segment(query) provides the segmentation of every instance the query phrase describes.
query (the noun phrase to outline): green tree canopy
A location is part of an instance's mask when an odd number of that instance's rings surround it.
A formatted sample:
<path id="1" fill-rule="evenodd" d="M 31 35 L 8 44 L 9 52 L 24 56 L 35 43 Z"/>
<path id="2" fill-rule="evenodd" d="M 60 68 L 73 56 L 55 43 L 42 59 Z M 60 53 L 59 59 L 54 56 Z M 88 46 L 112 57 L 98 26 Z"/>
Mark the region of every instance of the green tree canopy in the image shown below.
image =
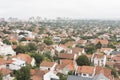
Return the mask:
<path id="1" fill-rule="evenodd" d="M 92 46 L 88 46 L 85 48 L 85 52 L 89 54 L 93 54 L 94 53 L 96 49 L 94 45 Z"/>
<path id="2" fill-rule="evenodd" d="M 19 40 L 21 41 L 26 41 L 26 38 L 24 37 Z"/>
<path id="3" fill-rule="evenodd" d="M 31 56 L 32 57 L 35 59 L 37 66 L 39 66 L 39 64 L 43 61 L 44 57 L 43 55 L 35 53 L 32 53 Z"/>
<path id="4" fill-rule="evenodd" d="M 56 74 L 59 76 L 60 80 L 67 80 L 67 76 L 63 74 L 60 73 Z"/>
<path id="5" fill-rule="evenodd" d="M 30 80 L 30 67 L 28 66 L 24 67 L 23 67 L 19 70 L 15 71 L 15 76 L 17 80 Z"/>
<path id="6" fill-rule="evenodd" d="M 45 51 L 43 54 L 46 60 L 53 61 L 53 59 L 51 55 L 50 51 Z"/>
<path id="7" fill-rule="evenodd" d="M 49 38 L 45 38 L 44 41 L 44 43 L 48 45 L 52 45 L 53 43 L 53 41 Z"/>
<path id="8" fill-rule="evenodd" d="M 17 53 L 22 53 L 35 51 L 37 50 L 37 46 L 33 43 L 29 43 L 29 44 L 24 46 L 22 45 L 18 45 L 15 50 Z"/>
<path id="9" fill-rule="evenodd" d="M 28 46 L 26 46 L 18 45 L 15 50 L 17 54 L 18 53 L 24 53 L 28 51 L 29 51 L 29 50 Z"/>
<path id="10" fill-rule="evenodd" d="M 3 80 L 3 76 L 1 72 L 0 73 L 0 80 Z"/>
<path id="11" fill-rule="evenodd" d="M 88 67 L 90 64 L 90 62 L 88 58 L 86 57 L 88 56 L 82 55 L 81 56 L 80 55 L 76 61 L 79 66 L 87 65 Z"/>
<path id="12" fill-rule="evenodd" d="M 103 46 L 102 45 L 99 41 L 96 45 L 96 48 L 99 49 Z"/>
<path id="13" fill-rule="evenodd" d="M 37 50 L 37 46 L 33 43 L 30 43 L 27 45 L 29 49 L 29 51 L 33 51 Z"/>
<path id="14" fill-rule="evenodd" d="M 9 40 L 8 39 L 4 39 L 3 42 L 4 43 L 8 45 L 10 45 L 11 44 Z"/>

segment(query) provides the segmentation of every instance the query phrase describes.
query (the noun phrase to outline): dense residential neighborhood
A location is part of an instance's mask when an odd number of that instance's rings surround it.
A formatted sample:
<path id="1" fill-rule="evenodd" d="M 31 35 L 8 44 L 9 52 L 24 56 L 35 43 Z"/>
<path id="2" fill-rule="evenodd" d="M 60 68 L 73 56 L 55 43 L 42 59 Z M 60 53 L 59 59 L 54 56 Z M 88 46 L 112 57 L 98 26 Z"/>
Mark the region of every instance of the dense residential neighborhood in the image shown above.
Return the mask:
<path id="1" fill-rule="evenodd" d="M 0 19 L 0 80 L 120 80 L 120 21 L 112 20 L 76 20 L 59 18 L 55 20 L 43 19 L 38 20 L 38 18 L 30 18 L 30 19 L 26 21 L 22 21 L 18 19 L 14 18 L 10 18 L 6 21 L 4 18 Z"/>

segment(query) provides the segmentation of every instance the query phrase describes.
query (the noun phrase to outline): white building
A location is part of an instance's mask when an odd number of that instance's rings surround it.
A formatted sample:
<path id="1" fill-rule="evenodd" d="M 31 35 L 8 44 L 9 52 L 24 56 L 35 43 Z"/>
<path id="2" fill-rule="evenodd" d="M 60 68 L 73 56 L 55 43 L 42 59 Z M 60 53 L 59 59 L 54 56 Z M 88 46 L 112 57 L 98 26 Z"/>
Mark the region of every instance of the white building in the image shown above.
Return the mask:
<path id="1" fill-rule="evenodd" d="M 52 39 L 54 43 L 58 43 L 62 40 L 61 39 L 60 37 L 53 37 L 53 39 Z"/>
<path id="2" fill-rule="evenodd" d="M 91 59 L 91 63 L 92 61 L 94 65 L 97 66 L 105 66 L 106 64 L 106 55 L 105 55 L 101 53 L 97 54 L 93 54 Z"/>
<path id="3" fill-rule="evenodd" d="M 57 64 L 58 63 L 53 62 L 43 61 L 40 65 L 40 69 L 43 70 L 47 70 L 54 71 Z"/>
<path id="4" fill-rule="evenodd" d="M 59 80 L 59 77 L 51 71 L 50 71 L 44 75 L 44 79 L 42 80 L 53 80 L 51 79 L 55 80 Z"/>
<path id="5" fill-rule="evenodd" d="M 76 73 L 78 76 L 84 77 L 93 78 L 95 74 L 95 67 L 91 66 L 78 66 Z"/>
<path id="6" fill-rule="evenodd" d="M 12 58 L 13 61 L 10 65 L 9 63 L 9 67 L 8 65 L 9 69 L 13 70 L 17 70 L 22 69 L 20 68 L 26 66 L 25 61 L 22 60 L 17 58 Z"/>
<path id="7" fill-rule="evenodd" d="M 9 54 L 12 56 L 16 55 L 16 52 L 13 50 L 11 45 L 2 44 L 1 42 L 0 47 L 0 55 L 3 56 L 7 56 Z"/>
<path id="8" fill-rule="evenodd" d="M 12 58 L 12 62 L 13 63 L 9 64 L 9 68 L 12 70 L 17 70 L 24 66 L 28 65 L 35 66 L 36 66 L 35 61 L 35 59 L 31 57 L 27 54 L 19 54 L 13 57 L 15 58 Z"/>

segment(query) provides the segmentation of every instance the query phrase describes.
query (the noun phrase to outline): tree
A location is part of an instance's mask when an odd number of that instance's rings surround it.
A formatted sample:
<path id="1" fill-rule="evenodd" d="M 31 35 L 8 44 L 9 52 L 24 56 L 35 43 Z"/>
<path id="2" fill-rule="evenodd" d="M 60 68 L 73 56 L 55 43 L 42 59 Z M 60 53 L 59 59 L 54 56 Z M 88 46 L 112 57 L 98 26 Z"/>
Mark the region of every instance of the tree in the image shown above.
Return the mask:
<path id="1" fill-rule="evenodd" d="M 59 76 L 60 80 L 67 80 L 67 76 L 63 74 L 60 73 L 56 74 Z"/>
<path id="2" fill-rule="evenodd" d="M 24 67 L 23 67 L 19 70 L 15 71 L 15 76 L 17 80 L 30 80 L 30 67 L 28 66 Z"/>
<path id="3" fill-rule="evenodd" d="M 96 45 L 96 48 L 99 49 L 103 46 L 102 45 L 99 41 Z"/>
<path id="4" fill-rule="evenodd" d="M 17 45 L 17 42 L 12 42 L 13 45 Z"/>
<path id="5" fill-rule="evenodd" d="M 63 44 L 64 44 L 70 41 L 76 41 L 74 39 L 70 38 L 64 40 L 63 41 L 62 39 L 60 43 Z"/>
<path id="6" fill-rule="evenodd" d="M 89 54 L 93 54 L 94 53 L 96 49 L 94 45 L 92 46 L 88 46 L 85 48 L 85 52 Z"/>
<path id="7" fill-rule="evenodd" d="M 23 35 L 27 33 L 24 32 L 20 32 L 19 35 Z"/>
<path id="8" fill-rule="evenodd" d="M 31 57 L 33 57 L 35 60 L 38 67 L 39 65 L 43 60 L 44 59 L 43 55 L 35 53 L 33 53 L 32 52 Z"/>
<path id="9" fill-rule="evenodd" d="M 38 43 L 40 40 L 38 37 L 35 37 L 34 41 Z"/>
<path id="10" fill-rule="evenodd" d="M 9 40 L 8 39 L 4 39 L 3 42 L 4 43 L 8 45 L 10 45 L 11 44 Z"/>
<path id="11" fill-rule="evenodd" d="M 53 41 L 49 38 L 45 38 L 44 41 L 45 44 L 49 45 L 53 44 Z"/>
<path id="12" fill-rule="evenodd" d="M 37 50 L 37 47 L 34 43 L 30 43 L 28 44 L 29 52 Z"/>
<path id="13" fill-rule="evenodd" d="M 69 70 L 68 75 L 75 75 L 75 71 L 70 71 Z"/>
<path id="14" fill-rule="evenodd" d="M 28 46 L 26 46 L 18 45 L 15 50 L 17 54 L 18 53 L 24 53 L 28 51 L 29 51 L 29 50 Z"/>
<path id="15" fill-rule="evenodd" d="M 1 72 L 0 73 L 0 80 L 3 80 L 3 76 Z"/>
<path id="16" fill-rule="evenodd" d="M 90 62 L 88 58 L 86 57 L 88 56 L 82 55 L 81 56 L 80 55 L 76 61 L 79 66 L 87 65 L 88 67 L 90 64 Z"/>
<path id="17" fill-rule="evenodd" d="M 43 53 L 44 56 L 46 60 L 51 61 L 53 61 L 53 59 L 50 53 L 50 51 L 47 51 Z"/>
<path id="18" fill-rule="evenodd" d="M 24 37 L 19 40 L 21 41 L 26 41 L 26 38 Z"/>

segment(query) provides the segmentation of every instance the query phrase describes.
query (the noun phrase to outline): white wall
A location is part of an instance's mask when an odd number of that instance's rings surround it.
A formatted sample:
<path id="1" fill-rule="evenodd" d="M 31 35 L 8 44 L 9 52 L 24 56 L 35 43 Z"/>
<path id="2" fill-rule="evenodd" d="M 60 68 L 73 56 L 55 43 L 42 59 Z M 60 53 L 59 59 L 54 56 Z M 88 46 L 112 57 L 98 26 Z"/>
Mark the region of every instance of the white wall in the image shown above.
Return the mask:
<path id="1" fill-rule="evenodd" d="M 54 74 L 54 73 L 50 71 L 43 76 L 44 80 L 51 80 L 51 78 L 58 79 L 60 78 Z"/>
<path id="2" fill-rule="evenodd" d="M 36 66 L 35 61 L 34 57 L 33 59 L 32 57 L 31 66 Z"/>
<path id="3" fill-rule="evenodd" d="M 40 66 L 41 71 L 42 70 L 46 70 L 50 69 L 50 71 L 54 71 L 55 70 L 55 66 L 58 64 L 56 62 L 52 67 Z"/>

